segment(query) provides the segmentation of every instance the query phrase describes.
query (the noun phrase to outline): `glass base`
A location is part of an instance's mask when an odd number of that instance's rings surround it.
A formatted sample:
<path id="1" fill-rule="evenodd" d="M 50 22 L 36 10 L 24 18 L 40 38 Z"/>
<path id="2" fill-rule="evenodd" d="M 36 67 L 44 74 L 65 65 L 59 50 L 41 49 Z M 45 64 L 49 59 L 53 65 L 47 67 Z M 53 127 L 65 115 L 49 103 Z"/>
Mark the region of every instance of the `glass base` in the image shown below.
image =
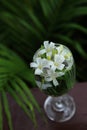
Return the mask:
<path id="1" fill-rule="evenodd" d="M 44 105 L 44 109 L 49 119 L 53 121 L 60 122 L 64 122 L 69 120 L 74 116 L 76 109 L 75 103 L 72 97 L 67 94 L 65 95 L 63 95 L 58 97 L 54 97 L 48 96 L 46 100 L 45 101 Z"/>

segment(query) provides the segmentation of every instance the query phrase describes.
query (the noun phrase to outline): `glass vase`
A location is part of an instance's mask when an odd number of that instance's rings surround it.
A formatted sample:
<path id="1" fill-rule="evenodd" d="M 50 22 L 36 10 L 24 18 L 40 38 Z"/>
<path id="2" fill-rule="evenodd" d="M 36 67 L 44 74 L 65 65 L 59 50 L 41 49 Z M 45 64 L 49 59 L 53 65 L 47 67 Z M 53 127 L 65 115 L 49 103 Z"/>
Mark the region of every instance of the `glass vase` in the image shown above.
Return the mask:
<path id="1" fill-rule="evenodd" d="M 59 85 L 55 86 L 52 81 L 48 81 L 44 80 L 44 77 L 48 76 L 47 75 L 47 71 L 49 71 L 49 68 L 43 68 L 43 75 L 35 75 L 35 77 L 36 83 L 40 90 L 45 93 L 45 94 L 49 96 L 46 99 L 44 103 L 44 109 L 46 113 L 46 114 L 50 120 L 58 122 L 64 122 L 69 120 L 74 116 L 76 109 L 75 103 L 73 97 L 71 97 L 68 93 L 71 88 L 73 88 L 75 81 L 75 75 L 76 77 L 75 70 L 75 65 L 73 56 L 71 52 L 67 47 L 63 45 L 63 47 L 65 50 L 66 54 L 70 53 L 71 55 L 69 60 L 65 60 L 64 62 L 65 68 L 65 74 L 62 76 L 55 79 L 58 80 L 58 84 Z M 34 62 L 36 58 L 37 58 L 39 50 L 35 53 L 34 58 Z M 60 44 L 56 44 L 56 46 L 60 46 Z M 64 55 L 63 52 L 62 54 Z"/>

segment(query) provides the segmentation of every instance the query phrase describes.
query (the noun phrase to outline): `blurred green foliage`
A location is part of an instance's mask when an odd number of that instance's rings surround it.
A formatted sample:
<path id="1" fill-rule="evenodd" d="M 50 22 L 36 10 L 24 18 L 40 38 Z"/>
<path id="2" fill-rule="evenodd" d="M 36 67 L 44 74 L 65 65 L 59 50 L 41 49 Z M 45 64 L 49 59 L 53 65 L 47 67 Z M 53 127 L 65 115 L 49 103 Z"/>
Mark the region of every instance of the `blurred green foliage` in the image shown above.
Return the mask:
<path id="1" fill-rule="evenodd" d="M 34 78 L 32 72 L 29 67 L 29 64 L 32 60 L 33 55 L 38 48 L 40 47 L 43 42 L 43 41 L 47 40 L 52 41 L 57 43 L 61 43 L 69 47 L 73 53 L 76 64 L 77 76 L 77 80 L 82 81 L 87 81 L 87 72 L 86 74 L 87 68 L 87 54 L 86 50 L 87 38 L 86 40 L 87 34 L 87 27 L 86 23 L 87 13 L 87 0 L 20 0 L 22 1 L 14 0 L 0 0 L 0 55 L 0 94 L 1 92 L 0 99 L 0 114 L 2 111 L 2 102 L 5 102 L 3 103 L 8 120 L 10 130 L 12 130 L 12 126 L 10 112 L 8 102 L 6 96 L 6 92 L 9 92 L 13 97 L 16 101 L 27 114 L 34 123 L 35 123 L 34 107 L 35 105 L 39 112 L 40 111 L 39 107 L 33 96 L 30 91 L 28 83 L 32 86 L 34 85 Z M 0 130 L 2 130 L 3 126 L 1 122 L 3 122 L 1 114 L 0 115 Z"/>

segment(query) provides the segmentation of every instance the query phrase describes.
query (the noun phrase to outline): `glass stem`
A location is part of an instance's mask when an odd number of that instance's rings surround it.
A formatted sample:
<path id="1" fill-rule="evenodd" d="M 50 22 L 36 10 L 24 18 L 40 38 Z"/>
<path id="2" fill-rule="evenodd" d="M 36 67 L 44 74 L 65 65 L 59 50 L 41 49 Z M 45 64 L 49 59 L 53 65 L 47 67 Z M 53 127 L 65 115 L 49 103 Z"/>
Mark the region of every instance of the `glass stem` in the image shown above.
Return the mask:
<path id="1" fill-rule="evenodd" d="M 53 110 L 58 112 L 62 112 L 64 110 L 63 97 L 64 96 L 60 96 L 60 97 L 55 98 L 57 97 L 53 97 L 52 106 Z"/>

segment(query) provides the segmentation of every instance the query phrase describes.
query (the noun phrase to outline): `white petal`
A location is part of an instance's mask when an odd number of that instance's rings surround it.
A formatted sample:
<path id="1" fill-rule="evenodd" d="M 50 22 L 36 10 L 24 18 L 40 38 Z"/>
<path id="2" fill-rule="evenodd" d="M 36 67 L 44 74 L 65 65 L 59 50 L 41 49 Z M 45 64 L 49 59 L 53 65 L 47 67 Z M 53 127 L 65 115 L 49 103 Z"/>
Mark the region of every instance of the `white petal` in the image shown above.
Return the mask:
<path id="1" fill-rule="evenodd" d="M 60 52 L 64 51 L 63 50 L 63 45 L 60 45 Z"/>
<path id="2" fill-rule="evenodd" d="M 55 61 L 61 57 L 57 54 L 55 54 L 54 59 Z"/>
<path id="3" fill-rule="evenodd" d="M 55 43 L 51 42 L 50 43 L 50 47 L 53 48 L 55 47 Z"/>
<path id="4" fill-rule="evenodd" d="M 44 58 L 42 62 L 44 66 L 45 65 L 47 66 L 50 65 L 48 66 L 53 65 L 53 61 L 49 60 L 48 60 Z"/>
<path id="5" fill-rule="evenodd" d="M 40 58 L 36 58 L 36 60 L 37 64 L 41 63 L 42 59 L 39 57 Z"/>
<path id="6" fill-rule="evenodd" d="M 44 47 L 47 48 L 48 48 L 49 44 L 49 41 L 44 41 Z"/>
<path id="7" fill-rule="evenodd" d="M 62 70 L 63 69 L 65 65 L 64 64 L 60 64 L 60 66 L 59 64 L 57 68 L 60 70 Z"/>
<path id="8" fill-rule="evenodd" d="M 51 57 L 52 56 L 52 52 L 48 52 L 47 55 L 47 57 Z"/>
<path id="9" fill-rule="evenodd" d="M 59 84 L 57 80 L 55 78 L 53 81 L 54 86 L 58 86 Z"/>
<path id="10" fill-rule="evenodd" d="M 38 67 L 35 71 L 36 76 L 37 75 L 41 75 L 42 71 L 42 69 L 41 71 Z"/>
<path id="11" fill-rule="evenodd" d="M 58 55 L 56 54 L 54 58 L 54 61 L 59 63 L 63 63 L 65 59 L 64 56 L 60 55 Z"/>
<path id="12" fill-rule="evenodd" d="M 43 54 L 47 51 L 45 49 L 41 49 L 43 50 L 40 50 L 38 54 L 42 55 Z"/>
<path id="13" fill-rule="evenodd" d="M 61 53 L 62 56 L 65 56 L 67 53 L 66 49 L 65 51 L 64 49 Z"/>
<path id="14" fill-rule="evenodd" d="M 56 48 L 58 52 L 59 55 L 63 50 L 63 45 L 60 45 L 60 46 Z"/>
<path id="15" fill-rule="evenodd" d="M 42 67 L 46 67 L 48 63 L 46 59 L 42 59 L 41 63 L 40 63 Z"/>
<path id="16" fill-rule="evenodd" d="M 45 59 L 43 59 L 42 62 L 42 66 L 48 68 L 50 68 L 51 64 L 52 66 L 52 61 Z"/>
<path id="17" fill-rule="evenodd" d="M 60 58 L 60 62 L 63 63 L 65 59 L 64 56 L 61 55 Z"/>
<path id="18" fill-rule="evenodd" d="M 54 65 L 53 64 L 51 68 L 54 72 L 55 71 L 57 67 Z"/>
<path id="19" fill-rule="evenodd" d="M 30 67 L 32 67 L 36 68 L 37 66 L 38 65 L 34 62 L 32 62 L 31 64 L 30 62 Z"/>
<path id="20" fill-rule="evenodd" d="M 48 61 L 48 65 L 51 66 L 54 64 L 53 61 L 49 60 Z"/>

